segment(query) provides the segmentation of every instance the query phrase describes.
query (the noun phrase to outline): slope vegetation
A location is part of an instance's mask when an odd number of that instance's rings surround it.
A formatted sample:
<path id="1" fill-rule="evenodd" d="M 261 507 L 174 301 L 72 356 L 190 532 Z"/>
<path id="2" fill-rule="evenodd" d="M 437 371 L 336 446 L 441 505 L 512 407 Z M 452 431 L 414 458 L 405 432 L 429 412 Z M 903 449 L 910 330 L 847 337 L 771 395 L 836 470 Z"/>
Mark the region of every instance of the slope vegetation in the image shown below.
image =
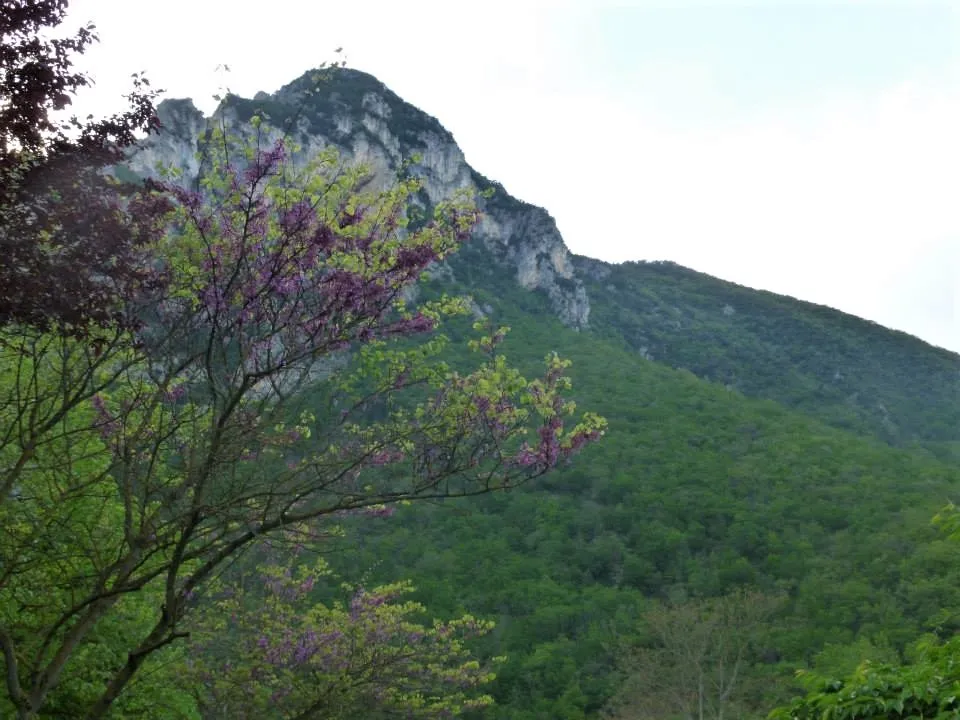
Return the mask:
<path id="1" fill-rule="evenodd" d="M 746 676 L 756 687 L 752 699 L 758 713 L 790 691 L 793 669 L 812 661 L 825 647 L 864 642 L 896 651 L 950 609 L 959 609 L 955 591 L 960 566 L 929 526 L 930 515 L 956 490 L 960 469 L 925 452 L 892 447 L 882 440 L 842 430 L 773 401 L 756 399 L 642 357 L 619 343 L 566 328 L 550 315 L 546 298 L 518 289 L 483 262 L 482 253 L 467 249 L 453 269 L 493 319 L 514 328 L 504 350 L 512 362 L 530 366 L 554 349 L 572 360 L 577 400 L 610 419 L 609 435 L 571 466 L 522 491 L 474 502 L 405 510 L 380 527 L 355 527 L 360 548 L 344 556 L 345 570 L 364 570 L 372 580 L 411 577 L 428 607 L 439 615 L 467 611 L 498 621 L 498 630 L 484 652 L 509 656 L 497 682 L 498 718 L 574 718 L 595 716 L 617 687 L 616 665 L 619 648 L 644 634 L 638 618 L 651 599 L 680 596 L 713 597 L 743 586 L 787 594 L 788 603 L 766 640 L 768 647 Z M 876 329 L 873 335 L 895 347 L 907 340 Z M 744 355 L 732 355 L 726 362 L 739 358 L 738 375 L 746 378 L 752 370 Z M 748 316 L 750 293 L 741 290 L 739 305 Z M 761 307 L 773 301 L 761 296 L 754 303 Z"/>

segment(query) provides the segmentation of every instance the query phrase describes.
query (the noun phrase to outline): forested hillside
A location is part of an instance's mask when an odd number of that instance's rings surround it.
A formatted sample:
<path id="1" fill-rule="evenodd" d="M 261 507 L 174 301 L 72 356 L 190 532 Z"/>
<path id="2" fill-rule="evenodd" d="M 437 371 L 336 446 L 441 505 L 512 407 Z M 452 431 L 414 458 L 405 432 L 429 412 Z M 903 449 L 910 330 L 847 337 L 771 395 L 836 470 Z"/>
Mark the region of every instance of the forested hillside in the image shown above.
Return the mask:
<path id="1" fill-rule="evenodd" d="M 527 367 L 552 350 L 573 361 L 574 398 L 609 418 L 608 436 L 576 463 L 525 489 L 467 505 L 451 503 L 403 511 L 377 530 L 357 528 L 362 553 L 344 553 L 344 568 L 364 569 L 376 578 L 411 577 L 427 607 L 450 614 L 466 610 L 496 620 L 497 629 L 484 652 L 508 657 L 495 684 L 499 718 L 593 717 L 610 699 L 623 677 L 616 670 L 632 643 L 650 642 L 642 616 L 656 600 L 718 597 L 745 586 L 785 597 L 742 679 L 744 716 L 760 716 L 792 692 L 794 669 L 815 665 L 837 673 L 851 669 L 862 656 L 894 657 L 926 628 L 948 625 L 959 606 L 960 563 L 954 550 L 930 526 L 931 516 L 957 491 L 960 469 L 929 454 L 891 447 L 884 438 L 837 429 L 815 418 L 831 410 L 808 404 L 809 415 L 772 400 L 757 399 L 645 358 L 596 332 L 574 332 L 551 317 L 546 299 L 497 281 L 477 248 L 466 248 L 451 266 L 492 320 L 512 327 L 503 351 L 511 361 Z M 869 346 L 918 349 L 918 362 L 953 359 L 914 340 L 821 309 L 824 348 Z M 731 369 L 738 356 L 723 353 L 742 336 L 746 353 L 764 347 L 746 331 L 725 344 L 716 333 L 713 345 L 702 335 L 687 348 L 675 333 L 676 358 L 704 358 L 700 370 L 716 357 Z M 743 315 L 777 302 L 785 324 L 808 325 L 809 306 L 738 288 Z M 650 272 L 698 278 L 679 269 L 653 267 Z M 818 347 L 819 335 L 783 348 Z M 724 284 L 705 277 L 703 295 Z M 749 378 L 755 369 L 744 361 L 737 376 Z M 829 323 L 837 319 L 852 326 L 851 334 Z"/>
<path id="2" fill-rule="evenodd" d="M 649 357 L 755 397 L 769 398 L 841 428 L 875 436 L 896 445 L 920 444 L 945 457 L 954 457 L 960 433 L 960 357 L 901 332 L 893 331 L 832 309 L 730 283 L 667 262 L 607 264 L 579 257 L 576 262 L 584 277 L 592 307 L 591 326 L 598 336 L 617 341 Z"/>

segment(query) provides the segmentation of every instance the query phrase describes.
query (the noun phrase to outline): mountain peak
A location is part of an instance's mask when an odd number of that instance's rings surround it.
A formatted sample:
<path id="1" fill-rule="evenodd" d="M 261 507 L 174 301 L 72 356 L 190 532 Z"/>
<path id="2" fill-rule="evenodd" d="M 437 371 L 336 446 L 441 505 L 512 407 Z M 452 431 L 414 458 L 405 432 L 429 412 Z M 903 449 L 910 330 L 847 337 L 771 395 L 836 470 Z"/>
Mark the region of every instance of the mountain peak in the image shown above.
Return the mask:
<path id="1" fill-rule="evenodd" d="M 240 131 L 257 112 L 264 114 L 272 128 L 293 136 L 308 154 L 333 144 L 345 158 L 369 166 L 376 182 L 386 186 L 404 164 L 424 182 L 417 201 L 427 213 L 459 189 L 492 190 L 490 198 L 477 198 L 485 215 L 472 241 L 484 244 L 488 260 L 511 272 L 520 286 L 545 293 L 556 315 L 566 324 L 577 329 L 586 327 L 591 308 L 582 281 L 577 277 L 571 255 L 551 216 L 543 209 L 518 200 L 469 166 L 450 132 L 433 117 L 403 100 L 375 77 L 353 68 L 326 68 L 308 71 L 271 94 L 260 92 L 251 99 L 229 94 L 213 114 Z M 130 170 L 144 176 L 152 174 L 157 163 L 178 165 L 189 178 L 200 172 L 194 156 L 207 121 L 189 100 L 165 100 L 161 105 L 162 133 L 147 140 L 129 161 Z"/>

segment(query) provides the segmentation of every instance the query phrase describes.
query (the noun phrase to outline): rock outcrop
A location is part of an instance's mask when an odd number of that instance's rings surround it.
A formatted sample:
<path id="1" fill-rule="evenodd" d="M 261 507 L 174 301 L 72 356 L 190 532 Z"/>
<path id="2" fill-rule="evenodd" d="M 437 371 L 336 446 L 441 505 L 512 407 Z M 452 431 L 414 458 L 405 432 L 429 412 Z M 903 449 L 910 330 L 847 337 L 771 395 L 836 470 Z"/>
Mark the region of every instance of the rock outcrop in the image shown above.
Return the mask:
<path id="1" fill-rule="evenodd" d="M 293 137 L 304 153 L 312 153 L 334 144 L 347 159 L 370 166 L 376 185 L 388 184 L 403 164 L 424 181 L 418 201 L 427 209 L 465 187 L 488 192 L 489 197 L 479 198 L 485 216 L 475 236 L 486 247 L 490 260 L 509 268 L 522 288 L 544 292 L 558 316 L 569 327 L 586 328 L 591 307 L 583 284 L 576 275 L 573 260 L 551 216 L 543 209 L 517 200 L 469 166 L 451 134 L 437 120 L 402 100 L 374 77 L 355 70 L 340 68 L 309 72 L 272 94 L 258 93 L 252 100 L 229 95 L 210 118 L 240 131 L 256 111 L 265 113 L 271 126 Z M 195 155 L 209 122 L 190 100 L 163 100 L 158 109 L 163 130 L 150 138 L 129 159 L 128 168 L 142 177 L 154 174 L 158 165 L 174 165 L 188 178 L 195 178 L 201 169 Z"/>

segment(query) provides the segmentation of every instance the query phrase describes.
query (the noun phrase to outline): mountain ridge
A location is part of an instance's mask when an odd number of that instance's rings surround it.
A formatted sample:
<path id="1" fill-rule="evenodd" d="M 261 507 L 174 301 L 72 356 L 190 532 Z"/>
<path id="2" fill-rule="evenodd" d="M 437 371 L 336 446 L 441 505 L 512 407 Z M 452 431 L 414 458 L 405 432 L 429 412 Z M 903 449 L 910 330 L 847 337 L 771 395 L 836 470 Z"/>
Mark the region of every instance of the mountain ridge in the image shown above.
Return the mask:
<path id="1" fill-rule="evenodd" d="M 208 119 L 188 100 L 164 100 L 158 108 L 164 131 L 148 139 L 130 159 L 129 168 L 140 177 L 154 173 L 157 162 L 176 165 L 191 179 L 201 172 L 195 154 L 208 123 L 218 121 L 240 131 L 255 112 L 263 114 L 277 132 L 290 134 L 306 155 L 333 144 L 347 160 L 371 166 L 377 184 L 388 185 L 401 169 L 423 179 L 423 189 L 415 201 L 427 215 L 436 203 L 465 188 L 474 188 L 484 214 L 473 240 L 438 273 L 449 280 L 474 278 L 462 284 L 469 291 L 502 283 L 504 270 L 520 288 L 545 294 L 553 313 L 567 326 L 620 343 L 646 358 L 670 365 L 754 397 L 769 397 L 839 427 L 882 437 L 889 444 L 932 443 L 927 449 L 943 456 L 960 457 L 960 355 L 852 315 L 771 292 L 755 290 L 670 263 L 627 262 L 618 264 L 571 254 L 549 211 L 516 198 L 470 165 L 448 130 L 434 117 L 409 104 L 372 75 L 354 69 L 334 68 L 306 72 L 274 93 L 259 92 L 251 99 L 228 95 Z M 918 410 L 918 399 L 929 407 Z"/>
<path id="2" fill-rule="evenodd" d="M 766 291 L 757 291 L 670 263 L 627 263 L 612 267 L 601 281 L 595 273 L 584 280 L 594 308 L 594 332 L 619 341 L 641 354 L 754 397 L 766 397 L 812 415 L 835 426 L 875 435 L 892 444 L 948 443 L 927 449 L 955 457 L 960 425 L 960 356 L 948 350 L 934 347 L 920 339 L 837 310 Z"/>
<path id="3" fill-rule="evenodd" d="M 548 211 L 507 195 L 497 183 L 491 181 L 468 165 L 450 133 L 434 118 L 404 102 L 372 76 L 352 69 L 335 68 L 308 72 L 271 95 L 261 91 L 251 100 L 229 94 L 206 122 L 221 120 L 231 128 L 241 129 L 255 112 L 261 112 L 278 133 L 291 135 L 307 155 L 334 144 L 346 159 L 372 168 L 375 182 L 386 186 L 401 169 L 423 179 L 423 190 L 418 201 L 428 213 L 436 203 L 465 188 L 492 192 L 491 197 L 477 199 L 485 214 L 473 237 L 485 245 L 495 263 L 511 268 L 520 287 L 545 292 L 560 320 L 573 328 L 587 327 L 590 307 L 581 283 L 573 274 L 571 255 Z M 176 166 L 191 180 L 201 171 L 195 156 L 203 132 L 202 115 L 189 99 L 167 100 L 157 107 L 163 130 L 145 141 L 126 163 L 130 171 L 142 177 L 154 175 L 158 163 Z"/>

